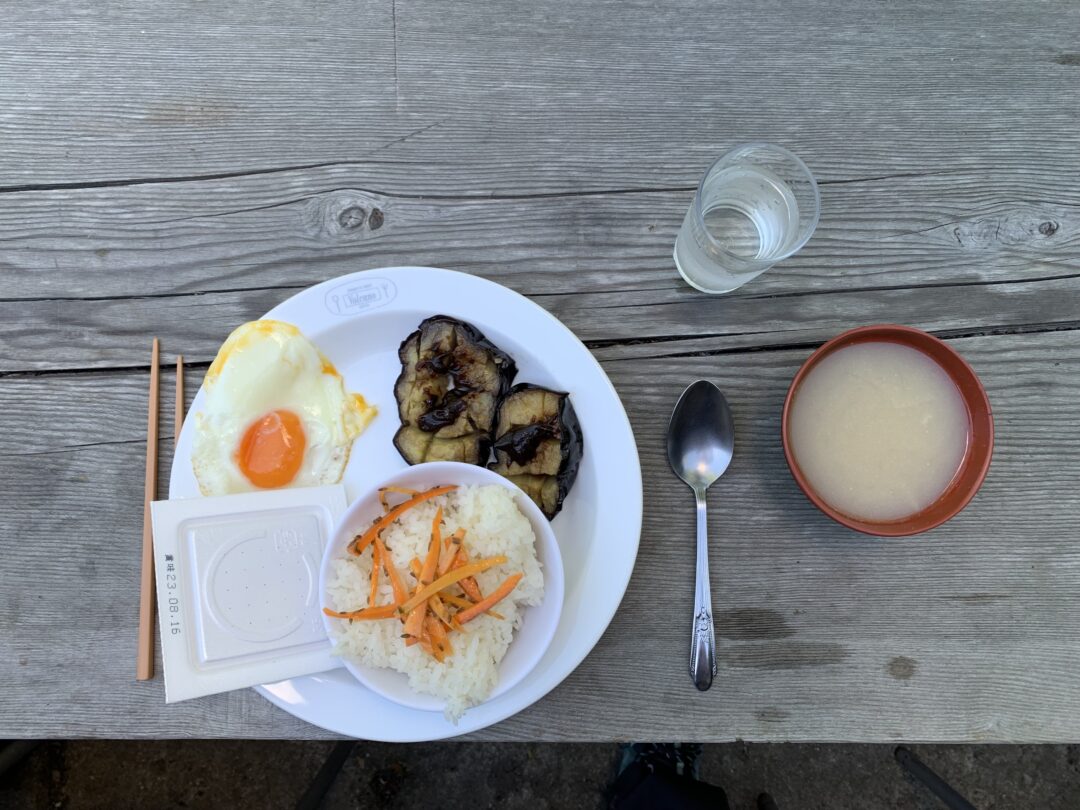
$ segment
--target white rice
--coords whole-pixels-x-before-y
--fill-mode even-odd
[[[331,636],[336,654],[361,665],[390,668],[407,675],[411,689],[446,699],[446,718],[456,723],[466,709],[485,700],[497,685],[499,664],[512,641],[513,631],[521,625],[523,606],[541,604],[544,591],[543,573],[535,551],[535,535],[528,520],[517,507],[511,491],[498,485],[465,486],[412,508],[381,534],[397,569],[410,588],[416,582],[409,573],[409,561],[416,557],[423,561],[429,546],[432,522],[438,505],[444,507],[444,538],[460,528],[466,529],[464,543],[471,560],[503,554],[508,562],[480,573],[475,579],[485,595],[495,589],[507,576],[520,571],[524,575],[511,594],[494,608],[504,619],[481,615],[449,635],[453,653],[440,664],[417,645],[405,647],[400,620],[334,621]],[[368,549],[360,556],[333,560],[327,588],[330,607],[341,612],[368,607],[372,555]],[[392,601],[392,590],[384,571],[379,582],[378,605]]]

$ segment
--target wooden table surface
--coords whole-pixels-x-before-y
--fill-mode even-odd
[[[1080,185],[1080,4],[1066,0],[880,4],[798,0],[532,3],[411,0],[356,2],[62,2],[8,5],[0,43],[0,737],[326,737],[247,690],[165,706],[162,681],[133,681],[149,337],[160,335],[166,364],[179,352],[194,362],[193,389],[228,331],[309,285],[353,270],[404,264],[436,265],[482,275],[527,295],[572,328],[599,357],[622,397],[639,441],[645,484],[644,528],[636,570],[621,610],[593,652],[565,682],[525,713],[473,736],[479,739],[921,740],[996,741],[1080,740]],[[985,487],[961,516],[923,537],[882,542],[849,532],[817,513],[795,488],[781,455],[777,420],[788,381],[813,347],[848,326],[901,321],[945,337],[982,375],[996,414],[998,447]],[[783,143],[806,160],[822,184],[822,220],[801,253],[732,295],[709,298],[681,283],[670,258],[674,236],[704,167],[731,146],[754,139]],[[665,466],[662,431],[681,387],[702,376],[725,389],[736,412],[738,456],[711,500],[713,594],[720,635],[719,675],[711,692],[696,694],[685,671],[693,571],[691,495]],[[171,372],[163,374],[162,449],[170,447]]]

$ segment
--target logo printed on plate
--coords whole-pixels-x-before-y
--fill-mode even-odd
[[[360,280],[351,280],[331,288],[325,295],[325,307],[333,314],[343,316],[351,316],[384,306],[394,300],[397,294],[396,285],[391,280],[384,278],[372,278]]]

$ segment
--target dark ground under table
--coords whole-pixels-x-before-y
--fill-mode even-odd
[[[43,744],[19,769],[0,782],[0,805],[11,810],[89,810],[137,807],[182,808],[292,808],[334,745],[329,742],[235,741],[53,742]],[[322,805],[326,809],[430,807],[433,772],[440,786],[438,806],[447,810],[573,808],[601,808],[617,761],[618,747],[612,744],[517,744],[469,743],[396,745],[359,743]],[[754,810],[757,795],[767,790],[782,810],[939,810],[943,805],[897,768],[890,745],[754,744],[706,744],[701,759],[702,778],[725,787],[733,810]],[[1080,745],[918,745],[910,748],[980,810],[1072,810],[1080,805]]]

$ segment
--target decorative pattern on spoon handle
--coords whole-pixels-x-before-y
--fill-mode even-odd
[[[690,667],[690,675],[697,689],[703,691],[709,689],[716,671],[715,640],[711,604],[710,581],[708,563],[708,546],[705,491],[699,489],[696,493],[697,501],[697,542],[695,600]]]
[[[707,608],[703,608],[695,615],[690,660],[690,672],[692,680],[697,684],[701,683],[701,668],[705,668],[710,676],[715,676],[717,670],[714,649],[715,639],[713,622],[711,611]]]
[[[697,679],[694,675],[697,671],[697,666],[700,652],[704,650],[706,659],[710,665],[710,671],[711,675],[716,675],[716,657],[711,654],[715,637],[713,629],[713,613],[703,608],[693,620],[693,642],[690,648],[690,675]]]

